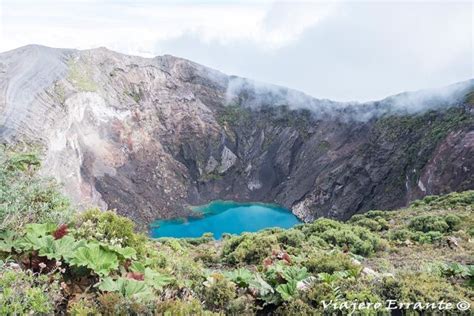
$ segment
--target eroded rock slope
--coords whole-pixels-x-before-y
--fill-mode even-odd
[[[388,209],[404,206],[411,200],[427,195],[474,188],[474,84],[472,80],[438,90],[399,94],[380,101],[362,104],[351,104],[315,99],[296,91],[229,76],[189,61],[171,56],[162,56],[150,59],[122,55],[103,48],[83,51],[49,48],[31,45],[0,54],[0,140],[5,143],[26,143],[39,145],[44,155],[43,173],[55,177],[62,183],[67,194],[82,208],[92,205],[115,209],[142,225],[155,219],[187,215],[189,204],[200,204],[215,199],[276,202],[290,208],[302,219],[309,220],[322,216],[346,219],[355,213],[378,208]]]

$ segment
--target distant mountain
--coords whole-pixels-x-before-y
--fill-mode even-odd
[[[44,155],[43,174],[53,176],[63,183],[65,192],[82,208],[96,204],[104,208],[113,208],[143,225],[155,219],[187,215],[187,204],[200,204],[216,199],[275,202],[290,208],[302,219],[309,220],[322,216],[346,219],[352,215],[371,209],[400,207],[422,196],[474,188],[474,79],[441,89],[406,93],[367,103],[341,103],[313,98],[297,91],[227,75],[183,59],[167,55],[150,59],[124,55],[102,48],[82,51],[30,45],[0,54],[0,141],[9,144],[37,146]]]

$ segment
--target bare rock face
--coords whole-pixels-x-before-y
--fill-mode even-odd
[[[474,126],[472,94],[473,80],[449,87],[440,92],[420,92],[390,97],[382,101],[362,104],[345,104],[315,99],[298,92],[227,75],[180,58],[165,55],[151,59],[122,55],[103,48],[83,51],[55,49],[38,46],[27,46],[0,55],[0,141],[5,143],[26,142],[42,145],[44,157],[43,174],[57,178],[64,186],[64,190],[81,209],[98,204],[101,208],[113,208],[143,225],[156,219],[183,216],[189,213],[187,205],[204,203],[214,199],[275,202],[290,208],[302,219],[311,220],[323,216],[345,219],[356,213],[376,208],[396,208],[425,195],[474,188]]]

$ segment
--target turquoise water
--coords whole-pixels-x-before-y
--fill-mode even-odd
[[[253,203],[240,203],[229,201],[214,201],[206,205],[194,208],[192,209],[203,216],[184,219],[162,220],[154,222],[151,226],[151,236],[155,238],[166,237],[184,238],[185,237],[201,237],[204,233],[209,232],[213,233],[215,238],[221,238],[223,233],[238,234],[245,232],[254,232],[266,228],[273,227],[290,228],[301,221],[288,210],[279,206],[271,204]]]

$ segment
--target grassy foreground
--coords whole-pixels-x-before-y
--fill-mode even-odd
[[[111,212],[93,210],[77,213],[73,211],[67,199],[59,193],[54,182],[38,177],[36,171],[40,163],[35,155],[12,153],[0,148],[0,315],[48,314],[95,315],[254,315],[316,315],[327,313],[349,314],[352,310],[339,304],[364,303],[366,307],[357,310],[355,314],[390,314],[389,310],[375,306],[391,304],[423,303],[418,306],[398,306],[409,314],[415,310],[432,310],[425,304],[442,302],[455,304],[448,312],[456,315],[471,312],[456,309],[456,304],[461,301],[472,305],[474,297],[474,243],[473,191],[426,197],[405,209],[387,212],[375,210],[354,217],[346,223],[325,219],[287,229],[269,229],[256,233],[228,236],[217,242],[209,234],[196,239],[167,239],[153,240],[135,231],[132,222]]]

